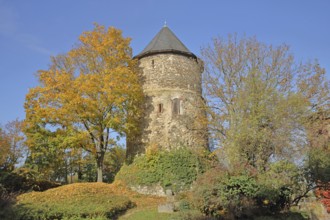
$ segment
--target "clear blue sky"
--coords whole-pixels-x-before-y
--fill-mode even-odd
[[[239,35],[256,36],[258,40],[270,44],[277,45],[285,43],[291,46],[292,51],[298,60],[318,59],[321,65],[327,69],[327,76],[330,80],[330,0],[202,0],[166,0],[160,1],[150,0],[50,0],[0,0],[0,124],[4,124],[9,121],[17,118],[24,119],[25,115],[23,105],[28,89],[37,85],[35,74],[37,70],[47,68],[50,60],[49,56],[67,52],[77,41],[78,36],[84,31],[92,29],[94,22],[107,26],[113,26],[122,30],[124,35],[132,38],[132,47],[135,54],[139,53],[162,27],[165,20],[170,28],[192,52],[198,55],[201,47],[207,45],[213,37],[220,36],[225,37],[230,33],[238,33]]]

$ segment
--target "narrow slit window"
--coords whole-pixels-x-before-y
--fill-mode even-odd
[[[175,117],[175,115],[180,115],[180,99],[176,98],[172,100],[172,113]]]
[[[152,68],[154,68],[154,60],[151,61]]]
[[[158,104],[158,113],[162,113],[163,111],[163,104],[159,103],[161,104]]]

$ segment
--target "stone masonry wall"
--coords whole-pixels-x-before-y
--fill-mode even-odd
[[[146,93],[151,90],[168,89],[180,89],[185,90],[196,93],[201,95],[201,77],[202,67],[201,62],[193,58],[185,56],[173,54],[160,54],[156,55],[145,57],[140,60],[140,67],[143,71],[144,81],[143,88]]]
[[[142,134],[134,140],[136,150],[127,149],[132,152],[143,152],[146,146],[156,146],[167,149],[184,146],[197,148],[196,147],[206,148],[207,144],[207,140],[206,129],[201,125],[200,121],[205,114],[202,108],[202,103],[201,74],[203,69],[200,61],[186,56],[175,54],[157,54],[151,56],[140,58],[140,67],[143,73],[143,89],[146,97],[145,104],[145,114],[143,119],[140,123]]]

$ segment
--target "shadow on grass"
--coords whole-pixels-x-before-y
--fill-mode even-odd
[[[16,201],[17,194],[13,193],[2,193],[0,196],[0,219],[3,220],[12,220],[16,219],[15,212],[13,208],[14,205]]]
[[[279,213],[275,215],[269,216],[260,216],[252,219],[257,220],[306,220],[311,219],[306,215],[301,214],[303,213],[292,212],[289,212],[285,213]],[[313,220],[318,220],[316,219],[315,219]]]
[[[82,213],[74,215],[69,212],[54,212],[54,210],[48,210],[51,211],[54,213],[48,213],[47,210],[37,209],[29,207],[29,204],[16,204],[16,195],[15,197],[11,197],[7,199],[0,199],[0,220],[33,220],[37,219],[41,220],[41,219],[45,220],[50,219],[48,220],[55,219],[59,220],[62,219],[76,219],[74,220],[83,219],[105,220],[109,219],[113,220],[117,220],[123,215],[127,212],[127,209],[110,210],[112,211],[98,215],[93,216],[89,216],[89,214]],[[136,207],[134,203],[128,208]]]

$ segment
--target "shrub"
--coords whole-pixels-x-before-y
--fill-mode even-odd
[[[257,197],[258,202],[259,206],[267,209],[272,213],[281,211],[282,210],[289,210],[289,209],[295,198],[296,198],[302,195],[306,192],[305,182],[303,174],[303,170],[296,165],[291,162],[283,160],[284,161],[278,161],[271,164],[270,165],[268,170],[262,173],[260,173],[256,176],[258,183],[260,187]],[[267,205],[263,204],[266,200]]]
[[[0,183],[0,219],[13,219],[14,214],[12,209],[12,205],[15,203],[15,199],[17,195],[16,193],[12,193],[8,192]]]
[[[138,156],[134,159],[133,163],[129,165],[124,165],[116,176],[116,180],[124,181],[129,186],[150,186],[159,184],[164,188],[169,188],[176,192],[190,188],[192,183],[196,180],[197,176],[202,173],[210,167],[211,161],[207,156],[207,152],[198,153],[185,148],[181,148],[168,151],[147,151],[147,154]]]
[[[313,149],[308,153],[308,157],[305,162],[306,162],[306,168],[311,179],[315,182],[321,182],[326,183],[330,182],[330,145],[328,149],[328,150],[321,149],[317,148]]]
[[[319,188],[315,190],[315,193],[317,197],[318,197],[321,202],[325,207],[328,213],[330,213],[330,189],[323,189]]]
[[[296,173],[297,169],[293,165],[286,162],[279,162],[271,165],[269,169],[263,173],[249,173],[247,169],[243,171],[234,173],[219,167],[214,168],[208,171],[197,179],[196,183],[193,190],[193,197],[192,201],[196,208],[206,215],[220,218],[224,217],[229,218],[241,218],[259,215],[273,215],[289,208],[292,196],[298,189],[298,181]]]
[[[178,204],[178,210],[181,211],[189,210],[191,209],[191,205],[189,201],[184,199],[182,200],[180,200]]]
[[[134,204],[125,196],[114,193],[114,191],[109,184],[101,183],[78,183],[76,184],[72,184],[48,190],[44,192],[32,192],[24,194],[17,197],[18,202],[14,207],[15,214],[17,212],[17,219],[31,220],[36,219],[43,219],[47,220],[54,219],[71,219],[69,220],[78,219],[107,219],[112,218],[122,212],[134,206]]]
[[[193,204],[203,213],[208,216],[223,217],[227,217],[230,215],[234,214],[239,217],[255,208],[255,204],[252,198],[256,196],[259,188],[255,180],[251,177],[244,174],[232,176],[226,171],[224,169],[217,167],[208,171],[202,176],[197,179],[193,192]]]
[[[60,184],[58,183],[53,182],[45,180],[39,180],[37,177],[38,173],[34,171],[26,168],[21,168],[14,171],[15,172],[10,172],[0,171],[0,184],[9,192],[25,192],[33,190],[36,191],[44,191],[48,189],[60,186]]]

